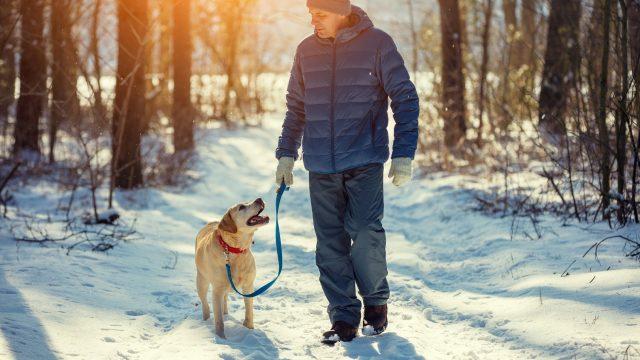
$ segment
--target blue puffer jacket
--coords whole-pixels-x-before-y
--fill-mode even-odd
[[[372,163],[384,163],[389,157],[388,119],[387,112],[389,97],[395,120],[394,140],[392,157],[414,157],[417,143],[419,106],[418,97],[402,59],[391,37],[381,30],[375,28],[366,13],[358,7],[353,6],[352,21],[355,25],[339,31],[334,41],[320,38],[315,33],[302,41],[298,46],[288,86],[286,115],[276,151],[276,158],[287,156],[297,159],[301,140],[304,166],[308,171],[320,173],[336,173]]]

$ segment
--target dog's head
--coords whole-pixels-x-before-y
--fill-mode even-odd
[[[219,226],[223,230],[231,233],[242,232],[254,232],[260,227],[268,224],[270,220],[268,216],[260,216],[266,205],[260,197],[251,203],[240,203],[230,208],[225,214]]]

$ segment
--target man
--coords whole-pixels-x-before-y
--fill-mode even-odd
[[[361,303],[356,296],[356,283],[365,307],[363,333],[378,334],[385,330],[387,323],[387,301],[389,297],[384,230],[381,223],[383,215],[383,165],[389,157],[388,122],[387,110],[390,97],[395,123],[391,170],[389,176],[397,187],[410,181],[418,133],[419,102],[415,88],[393,41],[389,35],[376,28],[363,10],[350,4],[350,0],[307,0],[314,33],[301,42],[297,48],[288,86],[286,114],[276,153],[279,162],[276,173],[276,183],[293,184],[292,170],[302,141],[304,167],[309,171],[309,185],[314,227],[317,239],[316,258],[322,288],[329,303],[328,312],[332,326],[331,330],[324,333],[323,342],[350,341],[356,336],[361,316]]]

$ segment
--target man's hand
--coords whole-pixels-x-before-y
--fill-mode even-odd
[[[276,177],[275,181],[278,188],[284,180],[286,186],[291,186],[293,183],[293,175],[292,173],[294,165],[294,158],[284,156],[279,158],[279,161],[276,172]]]
[[[388,176],[389,178],[393,178],[392,183],[397,186],[401,186],[407,183],[411,179],[412,173],[412,159],[407,157],[399,157],[392,159],[390,170]]]

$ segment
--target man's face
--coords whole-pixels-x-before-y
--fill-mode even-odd
[[[339,15],[337,14],[322,10],[316,8],[310,7],[309,12],[311,16],[311,24],[314,28],[320,38],[328,38],[335,37],[342,24],[345,22],[346,16]]]

